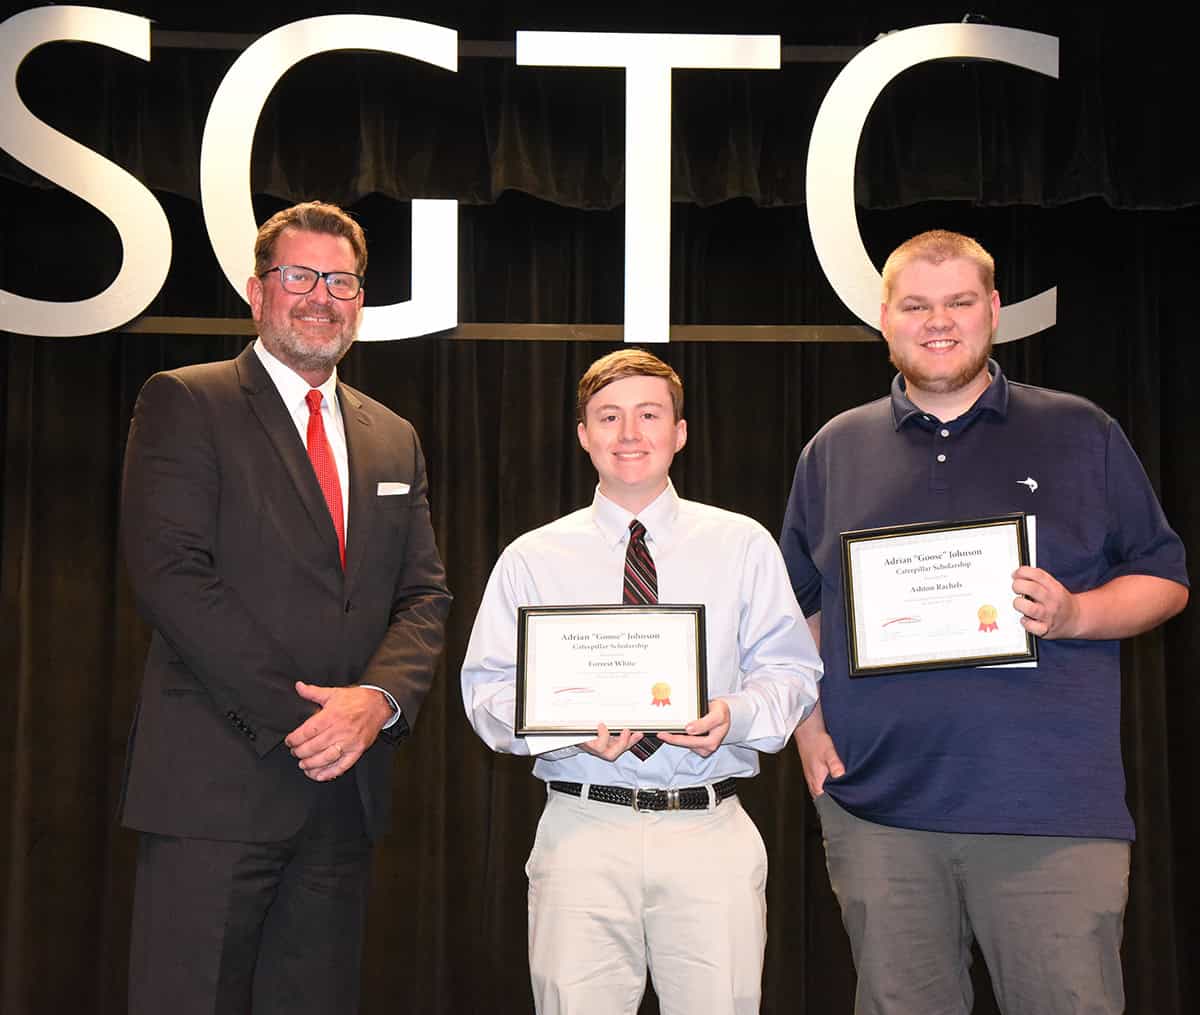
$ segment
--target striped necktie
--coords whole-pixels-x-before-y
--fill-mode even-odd
[[[624,570],[623,603],[631,605],[658,604],[658,585],[656,568],[645,541],[646,528],[639,520],[633,519],[630,523]],[[645,760],[663,744],[653,733],[647,733],[629,749],[641,760]]]

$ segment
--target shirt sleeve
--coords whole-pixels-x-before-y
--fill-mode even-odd
[[[1109,515],[1105,554],[1108,565],[1103,581],[1130,574],[1150,575],[1188,585],[1185,550],[1181,540],[1168,523],[1154,490],[1137,456],[1118,423],[1109,421],[1106,451],[1106,499]]]
[[[391,693],[384,688],[377,685],[366,683],[358,686],[379,691],[383,695],[392,711],[392,715],[382,727],[383,730],[391,729],[399,721],[402,716],[402,710]]]
[[[529,755],[526,740],[514,736],[516,651],[517,635],[517,598],[515,590],[515,556],[510,548],[501,555],[488,581],[474,622],[461,673],[462,692],[465,712],[476,733],[493,750],[505,753]]]
[[[746,746],[762,752],[777,752],[787,743],[795,727],[814,706],[823,666],[791,587],[780,551],[766,530],[758,529],[748,543],[741,580],[738,638],[742,676],[740,689],[732,695],[721,695],[730,705],[731,721],[725,742]]]
[[[812,551],[808,535],[809,515],[808,491],[810,487],[810,474],[814,466],[811,442],[798,460],[781,530],[780,547],[795,598],[807,617],[821,610],[822,576],[812,558]]]

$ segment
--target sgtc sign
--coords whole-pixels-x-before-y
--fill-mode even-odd
[[[0,289],[0,330],[59,338],[92,334],[121,326],[143,312],[163,287],[171,259],[172,239],[166,217],[150,190],[128,172],[35,117],[19,98],[15,80],[22,61],[39,46],[60,40],[101,44],[148,62],[151,58],[149,19],[99,8],[60,6],[25,11],[0,24],[0,147],[22,163],[93,206],[113,222],[123,245],[123,260],[112,285],[92,297],[68,303],[33,299]],[[676,68],[778,70],[781,52],[780,36],[517,32],[517,65],[623,69],[626,77],[624,326],[626,335],[642,342],[666,342],[669,335],[671,102],[672,71]],[[806,175],[806,203],[814,247],[827,278],[842,301],[868,325],[876,325],[881,281],[859,233],[853,197],[856,153],[864,124],[874,101],[899,73],[924,62],[948,59],[998,61],[1057,78],[1058,40],[1045,34],[974,24],[928,25],[884,36],[849,62],[825,95],[812,129]],[[364,15],[329,15],[289,23],[256,40],[232,65],[217,90],[205,121],[200,163],[202,209],[214,254],[238,294],[251,271],[256,224],[251,205],[250,166],[254,132],[270,92],[293,65],[318,53],[367,49],[427,63],[453,74],[457,70],[458,36],[450,29],[405,19]],[[457,325],[457,201],[413,200],[411,300],[365,309],[360,340],[392,340],[428,334]],[[1011,341],[1043,330],[1056,322],[1056,290],[1005,307],[996,341]]]

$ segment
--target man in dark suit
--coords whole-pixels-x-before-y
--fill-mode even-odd
[[[126,453],[121,537],[139,609],[154,628],[131,739],[121,818],[140,834],[130,967],[130,1011],[158,1015],[358,1011],[360,953],[371,844],[389,825],[393,747],[413,726],[431,681],[450,601],[430,521],[423,456],[413,427],[383,406],[337,381],[335,366],[355,339],[362,308],[366,247],[361,227],[337,207],[312,201],[280,212],[260,228],[247,294],[260,337],[234,360],[156,374],[146,384],[137,401]]]

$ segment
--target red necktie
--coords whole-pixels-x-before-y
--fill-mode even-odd
[[[310,412],[307,430],[307,449],[317,479],[325,498],[338,539],[339,553],[343,569],[345,565],[345,537],[342,496],[336,463],[326,435],[321,412],[322,392],[313,388],[306,394],[306,401]]]
[[[631,605],[658,604],[658,589],[656,568],[645,541],[646,528],[639,520],[635,519],[630,522],[624,572],[623,603]],[[653,733],[647,733],[629,749],[641,760],[645,760],[663,744]]]

